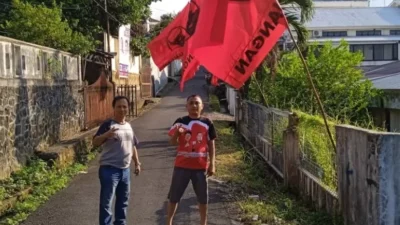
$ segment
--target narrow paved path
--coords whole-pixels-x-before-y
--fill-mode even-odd
[[[164,98],[158,106],[132,122],[133,127],[140,141],[139,154],[143,171],[139,177],[132,175],[132,192],[129,210],[128,225],[164,225],[165,221],[167,197],[174,161],[175,149],[167,144],[167,131],[177,117],[185,115],[186,111],[184,107],[186,96],[193,94],[199,94],[206,100],[206,93],[203,87],[205,83],[204,78],[198,76],[186,84],[185,92],[181,93],[177,86]],[[27,219],[22,225],[98,225],[99,184],[98,175],[98,166],[97,161],[90,166],[87,174],[78,175],[67,188],[61,191],[54,196]],[[178,209],[174,225],[199,225],[199,218],[195,194],[190,184]],[[210,182],[210,196],[209,225],[228,225],[232,222],[226,215],[226,211],[216,184]]]

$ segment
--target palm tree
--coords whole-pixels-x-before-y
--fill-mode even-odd
[[[311,19],[314,13],[313,2],[312,0],[279,0],[288,22],[290,27],[294,30],[297,35],[297,42],[301,48],[305,48],[307,41],[308,37],[308,33],[307,29],[303,24]],[[280,57],[280,51],[277,44],[275,45],[266,58],[256,71],[256,79],[260,81],[266,79],[265,74],[265,65],[269,70],[269,75],[272,81],[273,81],[276,75],[277,65],[278,67],[278,61]],[[252,78],[251,78],[245,83],[243,92],[245,98],[247,97],[250,83]],[[264,104],[268,104],[266,100],[260,92],[260,99],[264,99]]]

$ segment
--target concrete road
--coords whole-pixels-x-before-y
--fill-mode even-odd
[[[191,94],[199,94],[206,99],[206,93],[203,87],[205,82],[203,77],[198,76],[185,85],[185,92],[181,93],[177,86],[164,98],[158,106],[132,122],[133,127],[140,141],[139,154],[142,165],[142,174],[137,177],[132,174],[132,191],[128,217],[128,225],[165,225],[167,195],[172,173],[174,158],[176,150],[168,145],[167,131],[176,118],[186,114],[184,106],[186,97]],[[69,186],[55,195],[28,218],[22,225],[98,225],[98,211],[100,187],[98,177],[98,166],[97,161],[90,165],[88,173],[79,175],[71,182]],[[176,213],[175,225],[196,225],[200,223],[195,194],[190,184]],[[228,217],[226,208],[216,184],[210,182],[210,194],[209,225],[228,225],[232,222]]]

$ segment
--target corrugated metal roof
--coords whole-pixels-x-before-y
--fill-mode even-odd
[[[395,35],[391,36],[357,36],[337,37],[331,37],[313,38],[309,39],[309,42],[315,42],[313,41],[322,42],[330,41],[335,42],[339,42],[343,39],[344,40],[351,43],[352,42],[391,42],[395,43],[399,41],[400,41],[400,35]]]
[[[390,26],[400,26],[400,8],[384,7],[370,7],[366,8],[315,8],[315,12],[314,16],[312,20],[306,23],[306,26],[311,29],[319,28],[340,27],[346,28],[353,27],[374,27],[378,28]]]
[[[400,61],[395,61],[397,62],[394,62],[386,64],[380,66],[376,66],[376,67],[366,72],[365,71],[365,76],[370,78],[380,76],[385,76],[395,74],[399,74],[400,72]]]
[[[365,72],[365,77],[371,81],[376,88],[383,90],[400,90],[400,61],[399,61],[391,63],[380,66],[375,67],[375,68]]]
[[[369,79],[377,89],[386,90],[400,90],[400,73],[396,74],[394,74],[386,76],[381,77],[371,78]]]

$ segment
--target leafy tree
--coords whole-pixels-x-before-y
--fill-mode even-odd
[[[150,38],[153,38],[159,35],[164,28],[168,26],[170,22],[172,22],[173,21],[176,15],[174,14],[165,14],[160,17],[160,22],[153,27],[150,31]]]
[[[34,6],[29,3],[24,3],[19,0],[13,0],[12,5],[12,9],[10,12],[8,20],[6,20],[2,26],[6,33],[10,35],[11,37],[26,41],[67,51],[78,54],[85,54],[94,48],[92,37],[85,36],[79,32],[75,32],[70,28],[68,23],[62,20],[62,10],[55,3],[51,9],[43,5],[38,5]]]
[[[308,65],[321,99],[326,111],[329,116],[343,121],[348,120],[355,122],[361,122],[368,121],[367,107],[374,97],[380,94],[372,85],[369,80],[365,80],[361,70],[357,68],[363,58],[362,53],[353,53],[348,50],[348,44],[343,41],[337,47],[333,47],[331,43],[327,43],[323,46],[312,45],[308,48],[307,55],[307,61]],[[319,109],[308,82],[301,60],[296,52],[292,52],[284,55],[278,67],[277,74],[275,82],[271,82],[271,77],[258,81],[266,97],[266,101],[269,106],[286,109],[299,109],[305,112],[313,114],[319,114]],[[250,98],[256,101],[261,102],[257,83],[253,80],[251,86]],[[268,69],[263,69],[264,73],[268,73]]]
[[[132,37],[131,46],[132,51],[134,55],[141,55],[144,57],[148,57],[151,55],[150,54],[147,47],[148,42],[155,37],[175,18],[175,14],[165,14],[160,17],[160,22],[157,24],[147,32],[147,29],[143,26],[135,26],[133,29],[134,36]]]
[[[102,31],[106,31],[107,25],[107,15],[104,10],[104,0],[25,0],[24,2],[29,4],[33,7],[45,6],[51,9],[55,8],[55,7],[62,11],[61,15],[62,21],[67,23],[72,31],[82,34],[90,39],[93,46],[97,43],[93,40],[102,40]],[[112,35],[118,35],[118,29],[121,24],[131,24],[132,27],[143,24],[150,14],[150,4],[159,0],[107,0],[107,9],[109,14],[110,31]],[[11,18],[13,0],[4,0],[1,2],[2,10],[0,7],[0,24],[3,24]],[[144,35],[140,36],[135,34],[134,38],[134,42],[136,42],[136,35],[139,41],[143,42]],[[32,23],[32,26],[43,26],[43,22],[39,23]],[[5,34],[12,37],[19,38],[11,34]],[[26,32],[30,32],[28,29]]]

